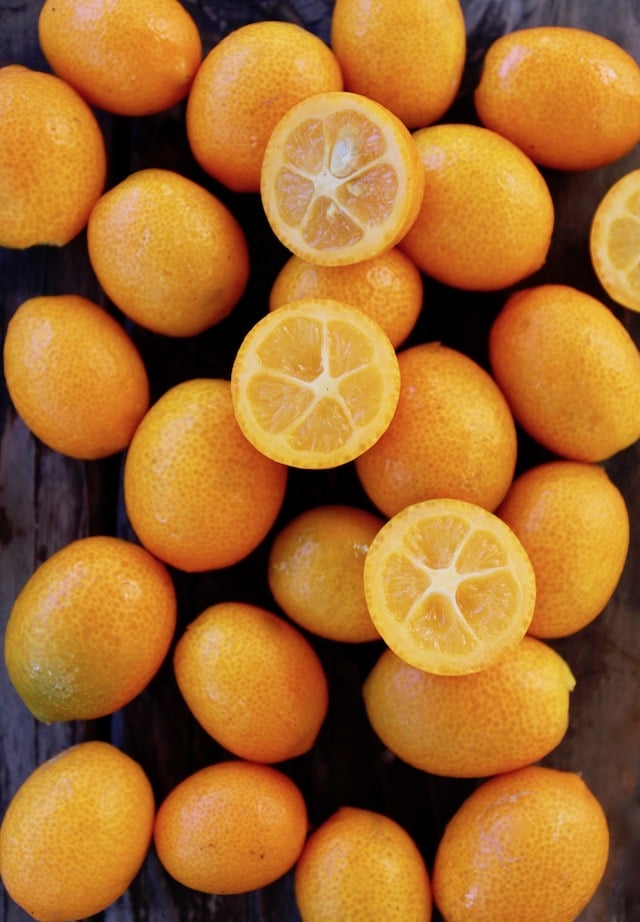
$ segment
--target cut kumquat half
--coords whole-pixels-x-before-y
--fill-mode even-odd
[[[341,91],[312,95],[292,107],[277,124],[267,143],[261,170],[261,197],[266,216],[276,236],[294,254],[320,265],[347,265],[371,258],[397,244],[417,218],[424,189],[424,171],[411,133],[397,117],[382,105],[359,94]]]
[[[231,371],[231,387],[234,410],[239,425],[248,440],[267,457],[293,467],[318,469],[339,466],[352,460],[376,442],[389,425],[398,401],[400,384],[399,366],[394,348],[379,324],[358,308],[330,299],[304,299],[281,307],[264,316],[249,330],[239,348]]]
[[[365,594],[371,617],[386,644],[403,660],[416,668],[438,675],[462,675],[479,671],[496,662],[522,640],[532,619],[535,600],[535,575],[528,555],[512,530],[494,514],[472,503],[450,499],[432,499],[408,506],[388,520],[373,540],[365,559],[364,574]]]
[[[617,303],[631,310],[640,311],[640,169],[625,174],[612,185],[601,200],[593,216],[590,232],[590,252],[593,268],[604,290]]]

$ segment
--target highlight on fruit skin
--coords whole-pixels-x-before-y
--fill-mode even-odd
[[[177,615],[176,591],[166,567],[142,547],[124,539],[99,534],[76,539],[62,547],[37,567],[19,592],[11,608],[4,636],[4,657],[9,680],[33,715],[43,722],[95,719],[109,715],[129,703],[147,687],[161,666],[173,638]]]
[[[7,893],[25,912],[42,922],[75,922],[106,910],[125,893],[142,867],[151,844],[155,810],[154,793],[148,777],[138,762],[113,744],[92,739],[72,745],[37,766],[14,793],[0,825],[0,874]]]
[[[70,457],[85,460],[104,458],[127,447],[137,426],[148,408],[150,397],[148,375],[141,356],[133,340],[121,324],[103,308],[86,298],[73,294],[35,296],[21,303],[9,320],[3,347],[4,372],[7,389],[17,412],[28,428],[47,446]]]
[[[552,647],[526,634],[516,647],[502,655],[499,661],[473,674],[456,676],[439,676],[411,666],[389,649],[384,650],[364,681],[363,696],[369,722],[384,746],[402,760],[420,770],[445,777],[482,778],[523,767],[543,759],[560,744],[569,726],[570,696],[576,683],[568,664]]]
[[[12,249],[25,249],[36,245],[65,246],[86,227],[93,206],[102,193],[106,182],[107,160],[105,141],[99,124],[89,105],[71,86],[55,75],[16,64],[0,67],[0,196],[2,207],[0,226],[0,246]]]
[[[551,906],[554,922],[574,922],[594,895],[604,876],[609,856],[610,834],[603,806],[578,773],[537,765],[533,765],[495,776],[483,782],[468,796],[449,821],[436,850],[432,874],[434,900],[445,919],[484,922],[503,918],[508,905],[508,917],[524,922],[537,922],[548,917]]]
[[[523,28],[498,37],[488,49],[474,97],[476,110],[482,123],[514,142],[537,163],[548,168],[571,171],[594,169],[616,161],[629,152],[640,139],[640,67],[632,55],[611,39],[584,29],[560,25]]]

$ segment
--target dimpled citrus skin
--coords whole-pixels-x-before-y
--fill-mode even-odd
[[[553,922],[573,922],[592,897],[603,876],[608,858],[609,836],[606,817],[601,805],[578,774],[539,766],[530,766],[488,779],[469,796],[450,821],[437,849],[432,875],[434,901],[448,922],[481,922],[503,918],[508,905],[508,918],[524,922],[537,922],[548,917],[551,906]]]
[[[341,642],[364,642],[379,639],[379,634],[370,617],[364,594],[363,577],[364,559],[371,541],[384,522],[382,518],[363,509],[342,505],[326,505],[305,510],[288,522],[276,535],[269,554],[267,576],[270,589],[275,599],[287,616],[307,630],[324,637]]]
[[[127,452],[124,471],[124,495],[127,514],[140,542],[160,559],[180,569],[190,572],[227,567],[244,558],[264,539],[279,513],[286,487],[287,467],[265,457],[248,442],[238,426],[233,411],[229,382],[222,379],[195,379],[180,383],[164,393],[150,409],[138,427]]]
[[[407,505],[425,499],[441,497],[464,499],[493,510],[502,499],[512,480],[516,461],[517,445],[515,424],[506,401],[490,375],[469,357],[458,351],[438,343],[425,343],[398,352],[401,382],[400,396],[395,414],[389,426],[377,443],[355,461],[358,476],[371,501],[387,516],[391,516]]]
[[[489,336],[489,356],[493,374],[510,405],[515,418],[537,442],[565,459],[589,462],[602,461],[635,442],[640,436],[640,353],[626,328],[603,303],[586,293],[567,285],[549,284],[522,289],[509,297],[494,321]]]
[[[475,107],[483,124],[510,139],[539,164],[560,170],[581,170],[599,167],[618,159],[631,150],[640,138],[640,68],[632,56],[608,38],[582,29],[558,26],[541,26],[512,32],[495,40],[486,53],[479,83],[475,91]]]
[[[19,65],[8,65],[0,69],[0,166],[0,247],[21,249],[42,244],[63,246],[77,236],[87,223],[91,209],[103,190],[106,177],[106,152],[102,132],[92,111],[75,90],[56,76]]]
[[[125,315],[140,325],[163,335],[181,337],[194,336],[227,317],[245,291],[249,273],[249,255],[244,232],[235,217],[219,198],[200,185],[172,170],[149,168],[132,173],[101,196],[91,213],[87,228],[87,244],[92,267],[106,294]]]
[[[107,908],[125,892],[141,867],[151,842],[154,813],[154,798],[150,782],[139,764],[112,744],[89,740],[70,747],[37,767],[16,792],[7,809],[0,830],[0,874],[5,888],[14,901],[40,922],[68,922],[89,917]]]
[[[343,82],[340,67],[331,49],[317,36],[293,23],[266,20],[241,26],[223,37],[206,56],[199,69],[189,94],[186,117],[188,140],[194,155],[203,169],[233,190],[239,192],[255,192],[259,191],[262,156],[269,136],[278,121],[292,105],[312,94],[343,89]]]
[[[499,290],[521,281],[543,265],[549,249],[554,222],[553,200],[545,180],[531,159],[509,140],[484,127],[468,124],[440,124],[421,129],[412,134],[424,166],[425,186],[420,213],[399,245],[424,273],[454,288],[477,291]]]
[[[466,45],[465,22],[459,0],[405,0],[401,3],[372,3],[365,0],[337,0],[333,9],[331,27],[331,44],[342,68],[346,88],[369,96],[385,105],[412,129],[426,126],[440,119],[452,104],[460,84],[465,60]]]
[[[605,608],[619,581],[628,554],[630,535],[629,516],[625,499],[604,469],[597,465],[560,460],[532,467],[516,478],[497,512],[519,537],[532,562],[536,576],[536,603],[529,633],[539,637],[559,637],[574,633],[592,621]]]
[[[72,86],[93,106],[125,116],[138,116],[156,113],[177,104],[186,94],[201,60],[202,47],[198,27],[179,0],[137,0],[133,3],[122,0],[45,0],[38,20],[38,32],[41,49],[53,71]]]
[[[239,757],[258,762],[271,763],[293,758],[308,751],[314,743],[326,715],[328,703],[328,685],[321,662],[309,642],[294,626],[270,611],[241,602],[222,602],[208,608],[189,625],[176,646],[173,661],[175,676],[181,692],[195,718],[216,741]]]
[[[159,859],[166,871],[185,886],[207,893],[224,894],[241,893],[264,887],[280,878],[293,867],[301,851],[307,831],[307,814],[305,802],[299,788],[285,773],[273,767],[240,760],[219,762],[195,772],[170,791],[158,809],[154,829],[154,842]]]
[[[52,295],[31,298],[20,305],[9,321],[3,349],[4,369],[7,388],[17,411],[30,430],[48,446],[69,456],[84,459],[105,457],[126,447],[149,404],[149,384],[146,370],[138,350],[122,326],[102,308],[85,298],[75,295]]]
[[[430,922],[432,911],[430,883],[424,860],[415,843],[403,827],[394,820],[379,812],[344,805],[312,832],[305,845],[296,866],[294,880],[296,902],[303,922],[326,922],[330,920],[348,920],[352,922],[397,922]]]
[[[9,677],[31,712],[45,722],[57,720],[90,719],[109,714],[128,703],[147,686],[159,668],[169,648],[176,624],[176,599],[173,583],[165,567],[143,548],[125,540],[108,536],[91,536],[68,543],[38,567],[21,590],[12,607],[5,634],[4,656]]]
[[[319,266],[292,255],[279,272],[270,291],[269,306],[271,310],[291,301],[308,298],[331,298],[352,304],[366,312],[381,325],[395,348],[400,346],[412,331],[422,308],[424,286],[420,272],[414,264],[399,248],[395,247],[371,259],[345,266]]]
[[[437,676],[417,669],[405,663],[390,650],[384,651],[365,681],[363,691],[368,716],[372,726],[386,747],[404,761],[421,770],[448,777],[482,777],[513,770],[538,761],[554,749],[565,736],[569,719],[569,695],[576,683],[568,665],[550,646],[526,635],[518,646],[506,653],[499,662],[479,672],[464,676]]]

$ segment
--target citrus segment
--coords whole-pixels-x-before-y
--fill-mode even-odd
[[[275,234],[288,249],[305,259],[325,265],[344,265],[372,257],[398,243],[416,218],[422,200],[424,174],[412,136],[399,119],[383,106],[361,95],[337,91],[314,95],[293,106],[277,124],[267,143],[261,171],[261,196],[266,215]]]
[[[591,223],[589,244],[592,264],[600,283],[608,295],[617,303],[631,310],[640,311],[640,169],[625,174],[612,185],[598,204]]]
[[[397,358],[389,339],[378,324],[357,308],[329,299],[307,299],[283,306],[261,318],[247,333],[236,355],[231,374],[232,397],[236,418],[247,439],[261,452],[275,461],[301,468],[327,468],[346,463],[362,453],[380,437],[390,422],[397,404],[400,383]]]
[[[388,646],[404,661],[420,669],[442,675],[462,675],[483,669],[495,662],[523,638],[531,621],[535,599],[535,578],[529,558],[515,535],[505,523],[483,508],[461,500],[437,499],[413,504],[390,518],[371,543],[365,562],[364,575],[365,594],[372,619]]]

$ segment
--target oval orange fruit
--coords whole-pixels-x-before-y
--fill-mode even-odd
[[[566,636],[584,627],[600,614],[612,596],[620,579],[628,553],[630,537],[629,515],[625,498],[600,465],[558,460],[535,466],[525,471],[514,480],[505,498],[496,512],[515,532],[528,553],[536,575],[536,604],[528,633],[547,638]]]
[[[122,896],[140,870],[151,843],[155,807],[152,787],[141,766],[125,753],[111,744],[99,741],[88,741],[72,746],[39,765],[17,790],[8,806],[0,828],[0,874],[8,895],[31,916],[43,922],[70,922],[99,914]]]
[[[393,819],[377,811],[349,806],[343,806],[321,823],[309,836],[296,865],[294,877],[295,898],[303,922],[326,922],[330,919],[354,922],[397,922],[430,922],[432,909],[430,881],[424,859],[414,841],[403,827]]]
[[[394,348],[398,348],[410,334],[417,321],[423,305],[423,283],[421,274],[415,265],[397,246],[371,259],[344,266],[321,266],[292,255],[280,270],[273,283],[269,298],[269,310],[293,301],[310,298],[327,298],[345,302],[360,308],[377,321],[388,336]]]
[[[221,379],[192,379],[171,387],[153,404],[136,431],[127,452],[124,469],[124,501],[129,520],[141,543],[161,560],[183,571],[198,572],[230,566],[242,560],[260,544],[273,525],[283,502],[287,479],[287,467],[269,459],[248,442],[238,425],[234,415],[229,381]]]
[[[42,563],[23,586],[12,607],[5,631],[4,655],[9,678],[31,712],[41,721],[94,719],[111,713],[128,703],[147,686],[162,664],[173,638],[176,621],[176,597],[173,583],[165,567],[141,546],[111,536],[91,536],[70,542]]]
[[[295,104],[311,95],[343,89],[341,69],[331,49],[318,36],[294,23],[274,20],[264,20],[243,25],[226,34],[208,53],[201,65],[189,93],[186,115],[187,137],[194,156],[205,171],[236,192],[259,192],[262,160],[268,139],[280,118]]]
[[[405,0],[401,3],[372,3],[365,0],[337,0],[333,8],[331,23],[331,45],[341,66],[347,90],[363,94],[381,103],[393,112],[411,129],[420,128],[439,120],[452,105],[461,83],[466,53],[466,34],[463,10],[458,0]]]
[[[485,669],[500,660],[522,640],[531,622],[535,599],[535,576],[529,558],[516,535],[502,520],[484,508],[462,500],[433,499],[407,506],[388,520],[371,543],[365,559],[364,574],[365,595],[371,617],[385,643],[403,660],[419,669],[440,675],[459,676]]]
[[[220,602],[208,608],[189,624],[176,645],[173,659],[174,673],[181,692],[194,717],[215,740],[238,757],[257,762],[269,763],[287,760],[307,752],[314,743],[325,718],[328,704],[328,685],[321,662],[308,641],[295,627],[275,614],[260,607],[240,602]]]
[[[268,584],[274,598],[286,615],[303,628],[320,636],[337,641],[358,643],[379,639],[379,634],[371,619],[365,599],[363,583],[364,562],[370,543],[384,523],[382,518],[363,509],[336,504],[315,507],[302,511],[279,530],[274,539],[269,553],[267,574]]]
[[[478,778],[511,771],[538,761],[550,753],[564,738],[569,722],[569,698],[576,682],[566,661],[548,645],[526,635],[516,647],[503,655],[497,663],[471,675],[434,675],[407,664],[389,649],[384,651],[365,680],[363,691],[367,714],[372,727],[384,745],[399,758],[418,769],[440,776]]]
[[[505,495],[513,477],[517,456],[516,427],[506,399],[489,373],[471,358],[458,350],[433,341],[399,351],[400,392],[395,413],[388,427],[375,444],[355,460],[357,475],[369,498],[388,517],[410,504],[430,498],[450,497],[469,501],[493,510]]]
[[[249,259],[247,243],[241,226],[226,205],[216,196],[199,184],[172,170],[148,168],[130,174],[100,197],[90,215],[87,230],[88,251],[92,267],[106,294],[127,317],[146,328],[160,334],[179,337],[194,336],[228,316],[244,292],[249,277]]]
[[[46,0],[39,13],[38,34],[41,48],[52,70],[74,88],[93,106],[124,116],[144,116],[162,111],[176,104],[185,97],[201,61],[202,47],[198,27],[183,4],[175,0],[138,0],[134,3],[117,0]]]
[[[149,384],[146,369],[137,348],[123,327],[105,310],[89,300],[76,294],[35,296],[22,303],[9,321],[3,348],[3,356],[6,385],[17,412],[31,431],[48,446],[71,457],[82,459],[94,459],[108,456],[126,447],[149,404]]]
[[[424,171],[412,136],[403,123],[385,107],[363,95],[337,91],[314,95],[294,105],[275,126],[266,145],[261,171],[261,199],[269,224],[281,243],[293,253],[309,261],[331,266],[345,265],[371,258],[399,243],[415,220],[421,205],[424,186]]]
[[[37,245],[66,245],[86,227],[91,209],[104,190],[107,164],[105,143],[101,129],[91,109],[78,93],[59,77],[18,65],[0,67],[0,206],[0,247],[22,249]]]
[[[158,809],[154,829],[154,841],[159,860],[169,874],[185,886],[204,893],[229,894],[246,892],[269,885],[292,869],[302,849],[307,831],[307,814],[305,802],[298,787],[285,773],[273,767],[241,760],[220,762],[202,769],[187,777],[168,793]]]
[[[437,849],[432,875],[434,901],[446,919],[452,922],[482,922],[503,917],[507,905],[509,917],[524,922],[538,922],[549,915],[550,906],[554,922],[573,922],[591,899],[602,879],[608,859],[609,835],[607,820],[601,805],[578,774],[539,766],[530,766],[486,780],[467,798],[449,822]]]
[[[632,444],[640,437],[640,353],[628,331],[612,312],[596,298],[571,286],[556,284],[548,284],[522,289],[509,296],[492,324],[489,336],[489,355],[492,371],[517,420],[530,436],[546,448],[565,459],[589,462],[602,461]]]
[[[485,55],[479,83],[475,91],[475,106],[482,123],[515,143],[538,164],[555,169],[568,170],[593,169],[615,161],[631,150],[640,139],[640,68],[634,58],[618,44],[602,35],[583,29],[566,26],[540,26],[516,30],[496,38]]]
[[[484,127],[468,124],[440,124],[417,130],[413,136],[423,167],[425,183],[421,207],[416,219],[400,243],[401,247],[424,273],[449,286],[472,291],[490,291],[508,287],[529,276],[544,264],[550,245],[554,222],[554,204],[546,181],[531,159],[507,138]]]

